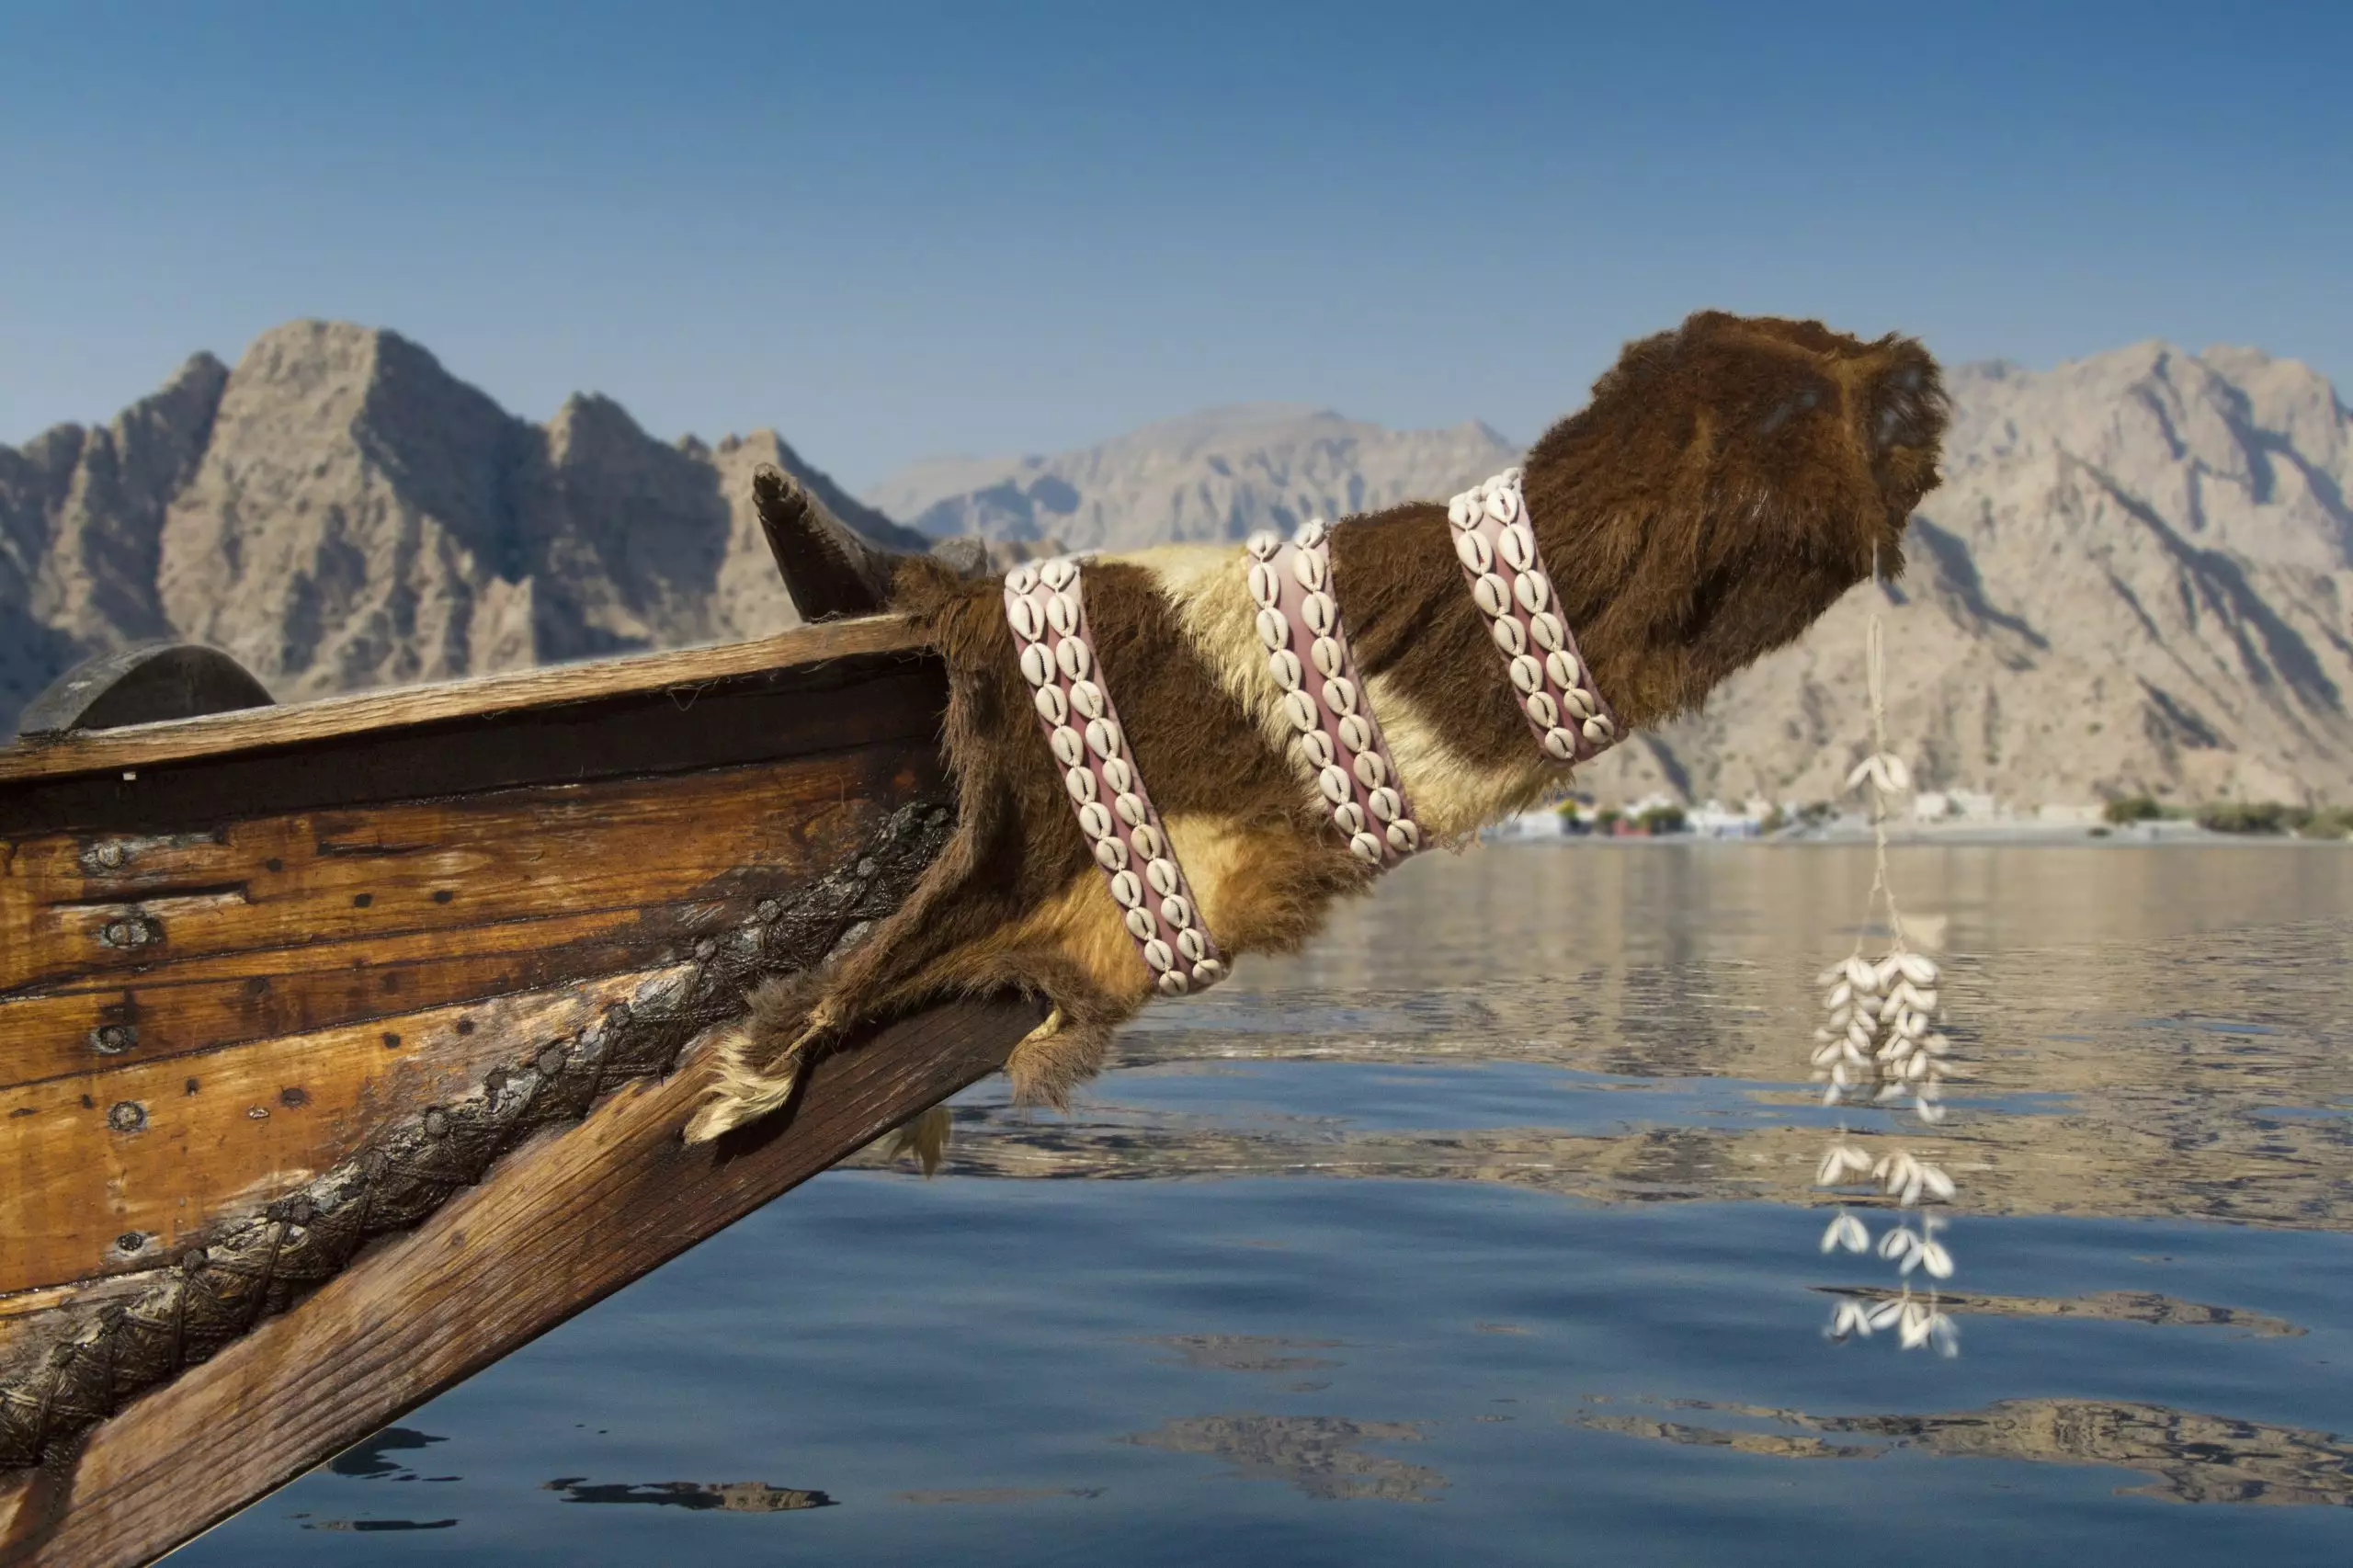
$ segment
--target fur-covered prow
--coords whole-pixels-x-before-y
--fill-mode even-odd
[[[1673,331],[1630,344],[1583,409],[1548,430],[1525,460],[1524,496],[1563,615],[1622,729],[1654,724],[1697,705],[1727,676],[1799,635],[1842,594],[1872,574],[1897,574],[1908,517],[1934,483],[1947,410],[1937,365],[1915,341],[1893,335],[1866,343],[1813,323],[1701,312]],[[902,907],[827,972],[782,982],[757,1002],[688,1138],[707,1139],[782,1106],[801,1062],[855,1028],[953,996],[1017,990],[1051,1004],[1052,1016],[1007,1062],[1017,1097],[1058,1106],[1100,1066],[1112,1031],[1154,994],[1150,975],[1093,860],[1034,714],[997,582],[966,562],[872,552],[843,565],[824,543],[777,550],[790,582],[796,556],[816,560],[835,596],[910,615],[949,667],[947,748],[961,805],[957,831]],[[1296,950],[1321,925],[1335,897],[1366,889],[1375,874],[1348,853],[1296,750],[1254,627],[1245,556],[1236,544],[1170,546],[1086,563],[1084,594],[1103,682],[1207,928],[1226,955]],[[1366,693],[1425,836],[1455,841],[1568,785],[1569,770],[1538,747],[1456,559],[1443,502],[1430,500],[1347,520],[1331,532],[1332,585]]]

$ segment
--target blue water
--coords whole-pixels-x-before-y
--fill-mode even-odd
[[[2353,1562],[2353,853],[2326,849],[1951,849],[1899,853],[1897,892],[1940,929],[1952,1029],[1968,1069],[1942,1129],[1820,1107],[1806,1074],[1813,971],[1848,947],[1869,866],[1835,847],[1513,847],[1415,862],[1298,960],[1244,965],[1229,987],[1140,1020],[1112,1071],[1068,1119],[1014,1111],[989,1084],[962,1097],[948,1170],[929,1181],[868,1157],[794,1192],[216,1529],[175,1560],[190,1562],[1302,1564],[2087,1561],[2291,1564]],[[1893,1265],[1816,1248],[1831,1207],[1811,1183],[1822,1144],[1842,1119],[1859,1142],[1918,1148],[1954,1174],[1945,1294],[1959,1354],[1824,1337],[1837,1290],[1897,1286]]]

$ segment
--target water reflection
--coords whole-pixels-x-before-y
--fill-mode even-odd
[[[1643,1415],[1588,1411],[1573,1419],[1585,1427],[1668,1442],[1795,1459],[1873,1459],[1894,1450],[2069,1465],[2102,1465],[2139,1471],[2154,1478],[2126,1492],[2186,1503],[2353,1506],[2353,1449],[2332,1434],[2128,1403],[2032,1398],[2000,1401],[1977,1410],[1949,1414],[1835,1416],[1700,1402],[1661,1402],[1665,1408],[1701,1411],[1750,1420],[1764,1429],[1692,1423]]]
[[[1224,988],[1148,1014],[1123,1036],[1115,1073],[1066,1119],[1012,1110],[987,1086],[962,1100],[944,1169],[975,1176],[1190,1177],[1286,1173],[1494,1180],[1608,1202],[1757,1200],[1812,1205],[1825,1138],[1838,1127],[1791,1048],[1815,1026],[1809,979],[1870,877],[1867,848],[1495,846],[1414,862],[1288,968],[1245,960]],[[2329,849],[1898,848],[1892,863],[1910,899],[1945,919],[1944,984],[1971,1002],[1954,1034],[1972,1066],[1946,1097],[1964,1116],[1905,1138],[1915,1157],[1966,1186],[1972,1214],[2188,1218],[2295,1228],[2353,1229],[2344,969],[2353,951],[2353,856]],[[1485,1073],[1518,1114],[1468,1126],[1457,1115]],[[1420,1104],[1370,1070],[1448,1069]]]
[[[1424,1423],[1365,1422],[1335,1416],[1244,1414],[1172,1419],[1151,1431],[1125,1436],[1119,1441],[1171,1452],[1211,1456],[1227,1463],[1227,1479],[1281,1482],[1319,1501],[1373,1499],[1411,1503],[1437,1502],[1450,1482],[1438,1471],[1364,1450],[1365,1444],[1420,1441],[1427,1435]]]
[[[822,1491],[778,1487],[758,1482],[715,1483],[672,1482],[643,1483],[596,1483],[580,1477],[562,1477],[543,1483],[543,1490],[560,1493],[564,1503],[643,1505],[702,1511],[764,1514],[833,1506],[834,1500]]]
[[[2229,1327],[2248,1337],[2300,1337],[2308,1332],[2298,1324],[2243,1309],[2184,1301],[2150,1291],[2108,1291],[2064,1299],[1986,1295],[1944,1290],[1938,1294],[1942,1311],[1949,1314],[2029,1318],[2054,1318],[2136,1323],[2164,1326]],[[1833,1296],[1873,1305],[1899,1300],[1902,1293],[1881,1287],[1815,1287]]]

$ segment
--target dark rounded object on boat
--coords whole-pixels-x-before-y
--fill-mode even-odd
[[[271,705],[274,700],[261,683],[226,653],[201,645],[156,642],[142,643],[85,661],[58,677],[26,707],[18,720],[19,737],[131,725]]]

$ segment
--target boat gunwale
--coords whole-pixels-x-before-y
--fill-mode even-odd
[[[801,626],[770,637],[337,695],[307,701],[114,728],[21,737],[0,749],[0,790],[103,772],[261,751],[470,718],[493,719],[511,712],[679,689],[765,672],[870,655],[920,652],[926,643],[904,616],[881,615]]]

